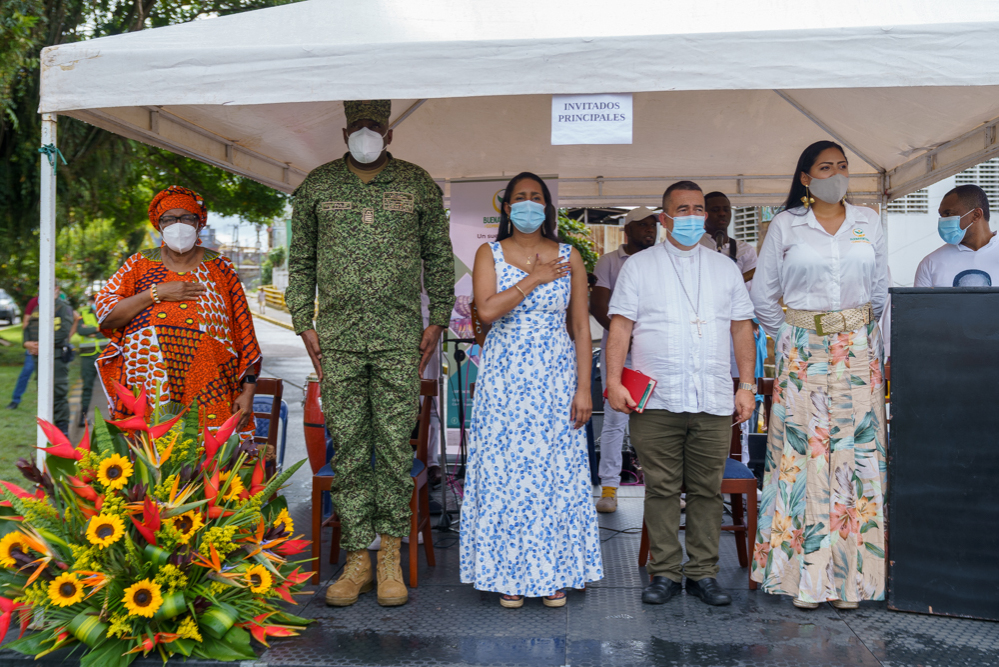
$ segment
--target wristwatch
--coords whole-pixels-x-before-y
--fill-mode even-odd
[[[242,379],[240,384],[250,383],[251,384],[256,384],[257,377],[252,374],[246,374]]]
[[[745,390],[751,392],[756,395],[757,387],[755,384],[740,382],[738,386],[738,390]]]

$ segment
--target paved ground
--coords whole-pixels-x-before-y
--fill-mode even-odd
[[[876,665],[937,667],[999,665],[999,623],[889,612],[883,603],[863,603],[858,611],[840,612],[827,605],[815,611],[796,610],[787,599],[747,590],[747,572],[738,567],[732,534],[722,536],[720,581],[735,599],[730,607],[712,608],[685,594],[663,606],[642,605],[639,594],[646,576],[637,566],[638,532],[615,532],[641,527],[641,487],[624,488],[618,513],[601,517],[605,579],[570,595],[567,607],[550,610],[534,599],[517,611],[500,608],[495,594],[478,592],[458,581],[458,545],[454,533],[435,532],[437,567],[427,567],[421,554],[420,582],[406,607],[380,608],[371,592],[350,608],[328,608],[321,597],[326,583],[341,567],[322,562],[322,586],[312,588],[314,596],[303,596],[298,613],[318,620],[301,638],[275,641],[260,656],[260,664],[287,667],[393,665],[574,665],[737,666],[748,665]],[[258,320],[257,325],[265,357],[264,375],[283,377],[290,414],[287,464],[305,457],[300,388],[312,368],[294,333]],[[309,531],[309,474],[301,471],[286,491],[299,532]],[[27,667],[27,660],[5,651],[0,652],[0,667]],[[329,554],[329,531],[325,532],[322,554]],[[151,667],[160,661],[144,660],[134,664]]]

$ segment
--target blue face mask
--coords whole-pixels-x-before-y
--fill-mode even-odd
[[[518,202],[512,204],[509,217],[513,225],[521,232],[527,234],[533,233],[545,222],[546,218],[545,206],[534,201],[526,200]]]
[[[974,208],[963,216],[952,216],[939,218],[938,223],[938,232],[940,236],[946,243],[959,246],[966,234],[967,228],[961,230],[961,219],[975,210]]]
[[[664,216],[673,219],[673,230],[669,232],[681,246],[692,246],[698,243],[705,232],[704,223],[706,218],[702,215],[692,215],[673,217],[663,213]]]

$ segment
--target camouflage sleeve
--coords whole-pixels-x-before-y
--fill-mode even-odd
[[[288,261],[288,286],[285,292],[285,300],[292,317],[294,331],[299,335],[305,331],[314,328],[317,258],[317,247],[318,237],[317,220],[308,181],[306,181],[294,192],[292,223],[292,237],[290,243]]]
[[[430,300],[429,309],[429,324],[448,327],[455,301],[454,290],[454,261],[449,232],[449,221],[443,207],[442,190],[428,175],[426,188],[420,212],[420,237],[424,287]]]

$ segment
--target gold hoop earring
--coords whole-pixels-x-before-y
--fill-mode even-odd
[[[806,196],[802,197],[801,200],[806,210],[813,204],[815,203],[815,199],[810,196],[810,192],[806,184]]]

